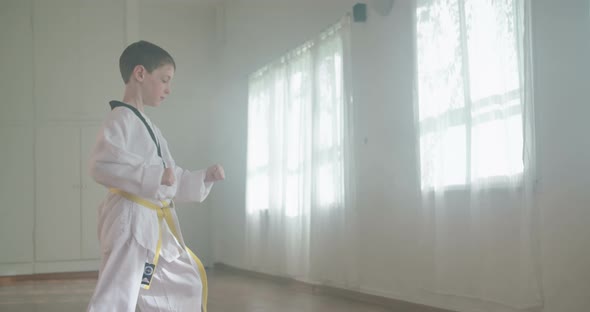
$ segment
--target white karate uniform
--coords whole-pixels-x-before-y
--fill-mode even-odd
[[[175,209],[170,209],[179,237],[175,238],[166,222],[162,222],[162,243],[159,261],[155,269],[149,289],[142,288],[141,283],[145,264],[153,262],[159,235],[158,213],[110,191],[98,210],[98,232],[102,255],[98,282],[87,312],[121,312],[146,311],[201,311],[202,286],[197,265],[185,249]],[[127,107],[116,107],[108,115],[97,137],[97,141],[90,160],[90,173],[97,182],[109,188],[115,188],[150,201],[161,207],[163,201],[187,202],[192,201],[201,202],[206,198],[213,184],[204,182],[205,170],[191,172],[177,167],[169,151],[167,144],[160,131],[142,114],[151,127],[160,146],[162,158],[157,155],[157,148],[143,122]],[[164,169],[162,157],[167,167],[175,168],[176,183],[172,186],[160,185]]]

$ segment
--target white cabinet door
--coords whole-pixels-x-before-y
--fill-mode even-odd
[[[34,45],[34,63],[35,67],[34,84],[34,94],[38,117],[45,119],[70,119],[80,117],[84,111],[80,102],[82,91],[82,81],[80,77],[82,60],[80,50],[80,38],[81,34],[80,25],[80,0],[62,0],[46,1],[38,0],[34,2],[33,17]]]
[[[15,0],[0,1],[0,74],[0,107],[0,120],[13,122],[17,121],[32,120],[33,114],[32,82],[33,78],[33,57],[31,16],[31,1]]]
[[[33,28],[34,33],[35,95],[38,116],[44,120],[101,120],[108,111],[108,101],[123,94],[124,82],[120,77],[118,59],[125,46],[124,37],[125,17],[125,1],[115,0],[88,1],[72,0],[36,0],[34,4]]]
[[[66,126],[48,126],[38,128],[37,132],[35,157],[36,161],[36,212],[35,253],[37,261],[48,261],[80,259],[81,253],[80,193],[81,189],[80,174],[80,127]]]
[[[82,203],[81,207],[82,241],[82,259],[100,259],[100,251],[97,233],[97,208],[104,198],[107,191],[103,186],[95,182],[90,176],[88,172],[88,163],[90,154],[95,142],[96,135],[100,127],[84,127],[82,130],[82,142],[81,146],[82,158],[81,164],[82,184]]]
[[[83,1],[80,11],[81,23],[80,53],[83,60],[79,74],[82,85],[81,104],[84,110],[84,116],[94,120],[102,120],[110,108],[107,101],[120,98],[124,92],[124,84],[119,69],[119,57],[125,47],[125,1],[117,0],[102,0],[100,1]]]
[[[33,259],[34,191],[34,164],[33,149],[34,139],[33,130],[29,127],[0,127],[0,197],[2,201],[0,208],[0,263],[8,264],[25,263],[31,263]]]

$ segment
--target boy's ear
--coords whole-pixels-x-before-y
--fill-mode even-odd
[[[144,78],[147,72],[147,71],[143,65],[136,65],[134,69],[132,74],[134,78],[138,81],[143,81]]]

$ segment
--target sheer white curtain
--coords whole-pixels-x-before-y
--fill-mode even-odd
[[[540,305],[541,298],[535,266],[535,235],[532,188],[534,176],[534,129],[532,105],[532,79],[530,35],[530,0],[416,0],[417,107],[419,128],[420,167],[422,194],[425,212],[424,241],[432,259],[433,280],[429,288],[438,294],[479,299],[517,309]]]
[[[247,191],[246,257],[250,269],[283,276],[288,276],[303,280],[346,283],[355,276],[354,270],[339,270],[351,266],[356,267],[355,258],[349,255],[348,246],[356,249],[352,243],[356,237],[353,221],[354,186],[350,178],[354,162],[350,145],[352,128],[351,117],[351,98],[347,91],[349,64],[348,48],[350,21],[346,16],[339,22],[316,37],[253,74],[249,83]]]

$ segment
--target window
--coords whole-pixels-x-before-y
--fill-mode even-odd
[[[497,181],[521,175],[523,171],[523,86],[521,30],[518,0],[419,0],[416,13],[418,114],[420,133],[420,160],[422,189],[460,186],[482,181]]]
[[[247,192],[246,206],[249,214],[265,211],[276,211],[288,217],[296,217],[307,213],[311,207],[333,207],[340,204],[344,195],[343,152],[344,128],[343,107],[345,99],[343,87],[343,42],[340,33],[341,24],[337,24],[314,40],[308,42],[254,73],[249,80]]]

